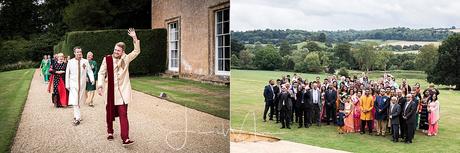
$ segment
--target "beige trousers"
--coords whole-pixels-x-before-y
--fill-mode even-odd
[[[380,134],[385,135],[386,130],[387,126],[387,120],[377,120],[377,134]]]
[[[85,104],[89,105],[93,105],[93,101],[95,92],[95,90],[91,91],[85,91],[86,97]]]

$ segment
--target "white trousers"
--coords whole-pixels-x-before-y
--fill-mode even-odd
[[[81,118],[80,110],[79,105],[75,105],[73,106],[74,118],[79,121]]]

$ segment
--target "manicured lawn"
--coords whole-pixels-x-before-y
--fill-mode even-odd
[[[140,91],[153,96],[159,96],[162,91],[168,95],[168,100],[181,105],[204,112],[217,116],[222,118],[229,119],[229,100],[230,102],[229,93],[229,87],[221,85],[215,85],[188,80],[172,78],[167,78],[155,76],[150,76],[146,77],[136,77],[131,80],[133,89]]]
[[[23,110],[24,105],[27,98],[28,92],[33,75],[35,69],[26,69],[22,70],[19,70],[3,72],[0,73],[0,80],[1,84],[0,93],[0,152],[9,152],[10,146],[13,141],[21,114]]]
[[[279,137],[284,140],[324,147],[354,152],[429,152],[458,152],[460,149],[460,106],[457,102],[460,98],[460,91],[441,90],[441,95],[439,96],[441,108],[441,116],[440,127],[438,136],[433,137],[429,137],[417,131],[414,139],[414,143],[409,145],[402,143],[394,143],[390,141],[390,136],[383,137],[355,134],[356,133],[340,135],[338,134],[335,126],[324,126],[298,129],[296,123],[291,130],[285,129],[280,129],[280,125],[273,122],[262,122],[262,118],[264,106],[263,95],[262,95],[264,86],[268,84],[268,79],[276,79],[288,74],[293,75],[293,72],[265,71],[236,70],[232,69],[232,78],[230,90],[231,100],[231,129],[263,133]],[[426,76],[424,73],[413,71],[396,71],[392,74],[396,76],[399,84],[401,81],[401,77],[406,77],[410,85],[419,82],[423,88],[427,87]],[[316,76],[320,76],[322,82],[326,74],[299,74],[304,78],[311,80],[315,79]],[[374,79],[383,73],[379,72],[370,74],[370,79]],[[444,85],[439,88],[445,88]],[[255,113],[255,122],[253,115]]]

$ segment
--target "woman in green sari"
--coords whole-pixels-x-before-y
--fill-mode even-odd
[[[50,72],[49,74],[50,64],[50,59],[48,59],[48,56],[44,55],[44,57],[42,61],[41,60],[40,68],[42,73],[41,73],[44,77],[45,84],[46,83],[50,82],[49,81]]]

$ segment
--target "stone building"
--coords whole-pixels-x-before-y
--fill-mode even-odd
[[[152,0],[152,28],[165,28],[168,32],[167,62],[168,68],[165,73],[198,80],[223,83],[229,83],[230,71],[230,60],[231,56],[230,49],[230,0]]]

